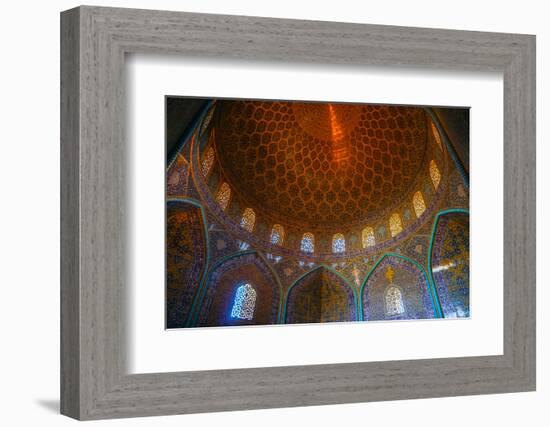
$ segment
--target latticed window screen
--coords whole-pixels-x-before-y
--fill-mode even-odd
[[[375,239],[374,231],[372,227],[365,227],[362,232],[362,244],[363,248],[371,247],[375,245],[376,242]]]
[[[215,106],[212,106],[209,110],[203,121],[201,131],[201,135],[205,132],[213,117],[214,112],[215,110]]]
[[[332,243],[332,249],[333,253],[344,253],[345,251],[345,239],[343,234],[339,233],[338,233],[333,236]]]
[[[425,212],[426,208],[425,202],[422,194],[421,191],[418,191],[414,193],[413,198],[413,204],[414,208],[417,218],[419,217]]]
[[[254,228],[255,220],[255,214],[254,210],[250,208],[246,208],[242,216],[241,221],[241,227],[249,232],[252,232]]]
[[[392,237],[394,237],[398,234],[402,232],[403,229],[400,215],[397,213],[395,213],[390,216],[389,225],[390,230]]]
[[[206,151],[202,160],[201,167],[202,176],[207,177],[211,170],[214,163],[214,156],[215,158],[214,150],[212,146],[210,146]]]
[[[282,245],[282,244],[284,240],[284,227],[279,224],[275,224],[272,229],[271,238],[271,240],[270,238],[272,244]]]
[[[241,319],[248,320],[252,320],[254,315],[255,306],[256,300],[256,292],[254,288],[248,283],[244,283],[238,287],[235,295],[233,307],[231,313],[231,317]]]
[[[216,195],[216,200],[219,205],[220,205],[221,209],[225,211],[229,203],[230,198],[231,194],[231,189],[228,184],[224,182],[220,187]]]
[[[313,253],[314,251],[314,235],[308,232],[303,235],[301,243],[301,251],[307,253]]]
[[[441,138],[438,130],[434,123],[432,121],[431,125],[432,133],[436,142],[441,150],[443,149]]]
[[[430,176],[433,184],[436,189],[438,188],[441,179],[441,175],[438,167],[434,160],[431,160],[429,166]]]
[[[386,301],[386,315],[391,316],[399,315],[404,313],[404,306],[401,292],[399,288],[395,286],[390,286],[386,291],[385,299]]]

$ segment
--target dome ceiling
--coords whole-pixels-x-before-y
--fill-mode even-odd
[[[215,136],[216,150],[224,175],[231,185],[251,207],[278,222],[306,227],[311,226],[332,228],[361,222],[390,211],[405,198],[410,196],[416,177],[425,165],[427,148],[426,115],[422,109],[385,106],[286,102],[222,101],[219,106]]]

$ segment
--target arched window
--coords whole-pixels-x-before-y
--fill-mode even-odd
[[[231,317],[241,319],[248,320],[252,320],[254,315],[255,306],[256,300],[256,292],[254,288],[248,283],[242,283],[237,289],[235,294],[233,307],[231,313]]]
[[[216,195],[216,200],[219,205],[220,205],[221,209],[225,211],[229,203],[231,194],[231,189],[228,184],[224,182],[220,187]]]
[[[204,154],[201,165],[201,170],[203,177],[207,177],[211,170],[214,162],[214,150],[212,146],[210,146],[206,151]]]
[[[333,235],[332,244],[332,249],[333,253],[337,254],[340,253],[344,253],[346,244],[345,243],[345,238],[343,234],[339,233]]]
[[[246,208],[242,216],[240,226],[241,224],[241,227],[249,232],[252,232],[254,228],[255,220],[255,214],[254,210],[250,208]]]
[[[362,244],[363,248],[371,247],[375,245],[376,242],[375,239],[374,231],[372,227],[365,227],[362,232]]]
[[[418,218],[425,212],[426,208],[425,202],[422,194],[421,191],[418,191],[414,193],[413,198],[413,204],[414,208],[417,218]]]
[[[433,122],[431,123],[432,133],[436,142],[441,150],[443,149],[441,138],[438,130],[434,123]]]
[[[204,133],[211,121],[212,120],[215,109],[215,105],[213,105],[209,110],[206,115],[203,121],[201,131],[201,135]]]
[[[430,176],[435,189],[437,189],[439,185],[441,179],[441,175],[438,167],[434,160],[431,160],[429,166]]]
[[[393,238],[397,235],[402,232],[402,222],[399,213],[395,213],[390,216],[389,225],[390,231]]]
[[[312,233],[306,232],[303,236],[301,242],[301,251],[307,253],[313,253],[314,251],[314,236]]]
[[[283,244],[284,238],[284,227],[279,224],[275,224],[272,229],[271,236],[270,240],[272,244],[281,245]]]
[[[385,296],[386,308],[386,312],[387,316],[392,316],[399,315],[404,313],[404,307],[401,290],[395,286],[391,286],[387,288]]]

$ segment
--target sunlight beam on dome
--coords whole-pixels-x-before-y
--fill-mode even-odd
[[[328,104],[329,112],[330,123],[332,131],[332,157],[333,161],[337,164],[347,161],[349,157],[348,142],[344,137],[344,133],[340,124],[335,110],[332,104]]]

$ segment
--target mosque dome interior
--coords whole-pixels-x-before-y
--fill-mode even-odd
[[[167,98],[166,230],[167,328],[244,325],[469,317],[469,134],[468,109],[291,101],[196,99]]]

